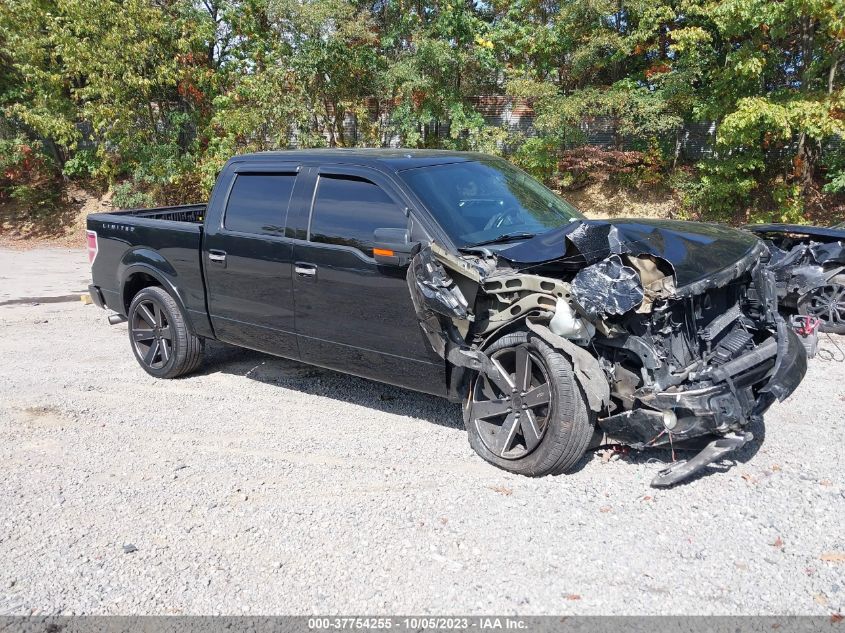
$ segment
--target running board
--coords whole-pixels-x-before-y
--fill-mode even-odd
[[[753,439],[753,433],[747,432],[742,435],[726,436],[710,442],[707,446],[691,459],[678,461],[660,471],[652,481],[650,486],[659,488],[672,486],[703,470],[708,465],[718,460],[728,453],[740,448]]]

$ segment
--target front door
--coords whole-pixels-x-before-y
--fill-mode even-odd
[[[293,282],[296,308],[296,323],[302,361],[440,395],[445,392],[445,364],[430,348],[417,321],[405,277],[408,267],[379,265],[373,258],[374,230],[381,228],[420,230],[414,227],[406,207],[391,186],[377,175],[351,168],[318,169],[305,239],[296,241],[294,248],[295,273]]]

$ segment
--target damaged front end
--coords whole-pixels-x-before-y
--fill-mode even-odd
[[[568,358],[589,408],[596,414],[598,428],[609,440],[640,449],[657,446],[706,447],[692,460],[672,463],[651,484],[664,487],[683,480],[752,438],[746,429],[777,400],[783,400],[794,391],[806,372],[806,355],[800,341],[777,312],[777,292],[773,273],[767,268],[768,252],[757,239],[721,247],[720,252],[702,251],[699,266],[690,260],[692,250],[706,247],[689,234],[659,224],[619,226],[606,222],[581,222],[505,249],[472,248],[457,256],[434,243],[422,249],[411,261],[407,279],[420,323],[434,350],[447,361],[451,372],[450,390],[455,400],[465,398],[476,372],[497,384],[505,384],[500,367],[485,354],[486,347],[508,332],[529,331]],[[672,256],[683,243],[685,258]]]

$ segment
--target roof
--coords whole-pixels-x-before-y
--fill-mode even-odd
[[[316,149],[272,151],[247,154],[237,157],[255,160],[276,158],[287,161],[299,161],[308,163],[325,162],[360,165],[387,168],[393,171],[400,171],[420,167],[484,159],[490,159],[488,155],[478,153],[442,150],[394,149],[372,149],[356,148],[334,149]]]

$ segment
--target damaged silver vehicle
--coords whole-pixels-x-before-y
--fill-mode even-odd
[[[422,245],[411,259],[407,277],[418,319],[433,348],[452,367],[450,393],[461,396],[471,445],[484,459],[503,469],[534,477],[573,470],[596,435],[638,449],[658,446],[701,449],[693,458],[674,462],[658,474],[651,485],[669,486],[685,479],[752,439],[749,429],[775,401],[789,397],[806,373],[805,349],[778,312],[775,276],[768,268],[770,254],[763,242],[748,233],[713,224],[636,220],[590,221],[546,188],[505,161],[477,155],[470,160],[398,170],[398,175],[448,234],[451,243]]]
[[[771,252],[770,270],[775,274],[781,307],[788,311],[818,319],[821,331],[841,334],[845,334],[845,222],[831,227],[821,227],[781,224],[767,224],[749,225],[744,227],[765,240]]]

